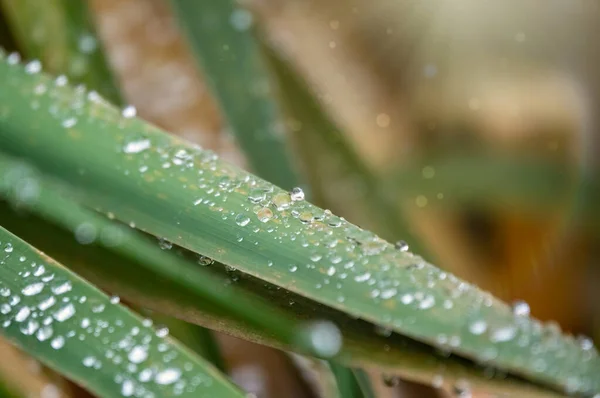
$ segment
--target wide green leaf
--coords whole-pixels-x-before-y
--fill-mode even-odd
[[[23,350],[76,381],[93,393],[106,397],[151,394],[163,397],[178,396],[244,397],[242,393],[208,364],[149,324],[119,304],[117,298],[107,296],[51,259],[0,227],[0,240],[2,249],[0,253],[0,332]]]
[[[570,392],[592,393],[600,391],[600,362],[593,344],[587,339],[575,340],[550,325],[544,325],[471,285],[427,263],[420,257],[396,248],[382,239],[304,201],[299,192],[291,194],[220,160],[212,153],[189,145],[137,119],[122,117],[118,110],[95,97],[56,83],[44,74],[32,74],[10,60],[0,62],[0,78],[3,82],[0,98],[0,144],[4,150],[27,159],[49,173],[75,186],[87,205],[112,214],[116,218],[189,249],[208,256],[250,275],[349,314],[455,354]]]

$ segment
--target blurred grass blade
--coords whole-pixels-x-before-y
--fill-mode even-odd
[[[444,350],[562,390],[585,393],[600,392],[600,361],[592,343],[587,340],[577,341],[552,327],[513,312],[511,307],[469,284],[436,268],[419,257],[395,248],[392,244],[258,178],[220,160],[212,153],[186,144],[135,118],[123,118],[118,110],[95,97],[55,83],[43,73],[29,74],[10,58],[0,62],[0,81],[4,82],[0,96],[0,144],[4,150],[25,158],[45,171],[76,187],[86,205],[112,213],[119,221],[134,222],[141,229],[224,263],[248,274],[356,317],[372,322],[387,334],[395,331]],[[323,353],[336,353],[338,341],[321,346]],[[47,90],[35,90],[42,85]]]
[[[381,189],[381,182],[361,159],[348,140],[328,116],[307,85],[286,61],[276,51],[265,44],[262,47],[271,65],[278,84],[280,94],[287,111],[292,118],[289,122],[291,136],[295,147],[303,160],[303,165],[311,186],[322,205],[341,212],[361,224],[373,229],[386,239],[397,240],[401,239],[407,242],[413,251],[423,254],[424,250],[417,237],[413,235],[407,221],[399,211],[397,197],[388,193],[389,189]]]
[[[0,4],[10,25],[11,30],[22,50],[23,56],[31,60],[40,60],[44,65],[46,70],[56,75],[64,74],[75,83],[81,83],[95,90],[115,104],[121,104],[120,96],[105,58],[101,45],[96,36],[91,14],[88,9],[87,0],[0,0]]]
[[[92,392],[102,397],[129,396],[139,391],[160,396],[182,396],[197,397],[199,393],[217,397],[244,397],[242,393],[209,365],[176,342],[160,336],[141,319],[92,286],[76,276],[54,261],[0,227],[0,239],[2,243],[0,275],[0,288],[3,297],[0,311],[1,333],[18,346],[44,363],[78,382]]]
[[[209,1],[183,0],[172,0],[171,3],[187,35],[192,49],[196,54],[215,96],[221,105],[221,109],[240,146],[246,155],[254,172],[277,185],[290,189],[294,186],[297,176],[292,164],[288,159],[290,155],[285,145],[285,134],[282,116],[278,105],[273,96],[269,74],[256,43],[248,31],[252,24],[252,15],[231,0]]]
[[[371,384],[371,380],[368,374],[364,370],[360,369],[354,370],[354,375],[359,386],[362,392],[363,398],[377,398],[375,393]]]
[[[388,178],[389,185],[403,187],[397,192],[398,197],[412,197],[418,194],[433,198],[442,191],[444,200],[438,202],[439,206],[455,207],[462,204],[476,203],[491,206],[510,207],[542,216],[559,205],[576,201],[575,192],[577,182],[569,172],[568,165],[542,158],[523,158],[494,152],[486,154],[464,153],[459,156],[424,159],[396,172]],[[600,187],[597,181],[583,179],[580,190],[587,192],[578,199],[583,223],[598,228],[600,224],[600,213],[598,204],[600,200]],[[426,166],[435,174],[435,178],[423,178],[422,171]]]
[[[363,395],[361,387],[358,382],[352,370],[338,364],[332,361],[329,364],[331,370],[335,377],[338,388],[342,397],[347,398],[368,398]]]
[[[190,290],[201,297],[204,302],[240,318],[259,330],[267,331],[280,341],[291,344],[296,335],[297,325],[282,314],[273,311],[259,299],[250,297],[238,291],[233,287],[222,289],[227,281],[212,275],[207,269],[196,264],[190,264],[142,238],[133,230],[113,222],[99,214],[81,207],[69,197],[68,191],[45,179],[28,166],[0,153],[0,196],[11,201],[15,205],[33,212],[67,230],[72,231],[74,242],[85,245],[94,244],[123,257],[123,262],[132,261],[137,264],[136,276],[141,272],[157,275],[165,282],[170,281],[183,290]],[[23,191],[34,190],[36,196],[34,202],[23,196]]]

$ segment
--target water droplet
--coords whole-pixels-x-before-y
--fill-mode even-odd
[[[512,304],[512,311],[515,316],[524,317],[529,316],[530,314],[530,308],[528,304],[524,301],[520,300],[516,301]]]
[[[396,249],[403,252],[407,252],[409,250],[409,246],[408,243],[402,240],[398,241],[394,245]]]
[[[81,52],[85,54],[91,54],[97,49],[98,45],[96,38],[94,36],[87,34],[85,34],[80,37],[79,38],[78,43],[78,47]]]
[[[243,227],[247,225],[250,221],[250,218],[244,214],[238,214],[235,219],[236,224]]]
[[[62,123],[62,127],[67,128],[71,128],[75,126],[77,122],[77,119],[73,117],[65,119]]]
[[[200,255],[198,259],[198,263],[201,265],[206,266],[212,265],[214,262],[214,260],[206,256]]]
[[[260,222],[266,223],[273,218],[273,213],[270,209],[266,208],[262,208],[257,212],[257,216]]]
[[[512,340],[517,334],[517,330],[515,326],[511,325],[507,325],[493,330],[490,335],[491,342],[504,342]]]
[[[397,289],[393,288],[389,288],[387,289],[383,289],[380,294],[380,297],[385,300],[393,298],[397,293]]]
[[[123,107],[122,113],[121,111],[123,117],[128,118],[132,118],[136,116],[137,112],[136,108],[134,106],[130,105],[129,105],[124,108]]]
[[[38,328],[39,328],[39,324],[40,323],[35,320],[31,319],[30,320],[21,326],[20,331],[25,335],[33,335]]]
[[[363,282],[367,281],[371,278],[371,274],[370,272],[366,272],[366,273],[355,276],[354,279],[357,282]]]
[[[93,367],[97,360],[94,356],[88,356],[84,358],[82,362],[84,366],[89,367]]]
[[[148,354],[147,350],[143,347],[139,346],[134,346],[131,350],[128,355],[128,357],[129,361],[133,363],[138,364],[142,362],[147,359],[148,355]]]
[[[65,341],[64,337],[60,336],[56,336],[51,342],[51,347],[57,350],[63,347],[65,343]]]
[[[41,292],[45,286],[43,282],[37,282],[39,283],[34,283],[27,286],[22,289],[22,294],[26,296],[32,296],[37,294]]]
[[[272,203],[276,206],[277,210],[281,211],[286,209],[290,207],[292,200],[288,194],[286,193],[281,192],[273,196],[272,201]]]
[[[54,294],[58,295],[63,294],[71,290],[72,288],[71,282],[67,281],[55,287],[54,287],[51,289]]]
[[[5,252],[7,253],[11,253],[13,251],[13,247],[11,243],[7,243],[4,249]]]
[[[266,193],[264,189],[256,188],[249,190],[248,198],[250,202],[254,203],[258,203],[265,199],[266,197]]]
[[[90,223],[87,222],[80,224],[76,227],[75,232],[75,237],[78,243],[84,245],[92,244],[95,240],[97,235],[96,227]]]
[[[34,74],[38,73],[42,70],[42,66],[40,61],[38,60],[33,60],[31,61],[25,65],[25,69],[26,73],[30,74]]]
[[[238,31],[245,31],[251,27],[253,22],[253,18],[251,13],[245,9],[237,8],[231,14],[230,18],[230,22],[234,29]]]
[[[308,325],[305,330],[309,339],[310,344],[317,355],[324,357],[332,357],[338,353],[342,346],[342,336],[338,327],[333,323],[329,321],[317,321]]]
[[[427,295],[427,296],[423,298],[419,304],[419,308],[422,309],[427,309],[432,308],[435,304],[435,299],[433,296],[429,295]]]
[[[69,303],[55,312],[53,316],[57,321],[62,322],[66,321],[67,320],[72,317],[75,313],[75,308],[73,304]]]
[[[181,370],[174,368],[168,368],[161,371],[156,374],[154,379],[157,384],[163,385],[167,385],[171,384],[175,382],[179,379],[181,375]]]
[[[162,338],[166,337],[169,333],[169,331],[168,327],[164,326],[162,327],[157,328],[155,333],[157,337]]]
[[[159,247],[163,250],[171,250],[173,246],[173,244],[169,241],[163,238],[159,238],[158,241]]]
[[[469,330],[472,334],[476,335],[480,335],[484,333],[487,329],[487,323],[482,320],[478,320],[473,322],[469,325]]]
[[[135,387],[134,383],[130,380],[126,380],[122,382],[121,391],[121,395],[125,397],[128,397],[133,395],[135,391]]]
[[[43,326],[37,331],[36,336],[38,340],[42,342],[47,340],[48,339],[53,336],[53,331],[52,327],[48,325],[49,326]]]
[[[582,350],[587,351],[591,350],[594,348],[594,344],[591,338],[581,335],[577,337],[577,340]]]
[[[22,322],[26,320],[31,313],[31,310],[28,308],[30,307],[22,307],[17,313],[15,316],[15,321],[18,322]]]
[[[407,294],[402,295],[401,299],[400,299],[403,304],[407,305],[413,302],[414,300],[414,296],[410,294],[407,293]]]
[[[302,189],[298,187],[294,187],[290,193],[290,197],[292,201],[301,201],[305,199],[305,195]]]
[[[292,265],[289,267],[289,271],[292,272],[296,272],[298,268],[296,265]]]
[[[111,304],[118,304],[120,301],[120,297],[116,295],[112,295],[114,296],[111,296],[109,301],[110,301]]]
[[[123,148],[123,152],[127,153],[128,154],[134,154],[139,153],[150,148],[151,146],[151,141],[148,139],[138,139],[140,140],[136,140],[128,142]]]
[[[49,308],[56,303],[56,300],[54,296],[49,296],[49,297],[38,304],[38,308],[43,311],[47,310]]]

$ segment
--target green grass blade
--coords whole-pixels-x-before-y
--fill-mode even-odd
[[[247,30],[251,27],[252,16],[230,0],[213,1],[173,0],[171,3],[188,37],[192,50],[196,54],[209,83],[225,117],[240,146],[246,154],[252,169],[258,174],[278,185],[290,189],[294,186],[297,176],[285,145],[283,121],[279,107],[271,91],[269,73],[254,40]]]
[[[360,369],[354,370],[354,375],[359,386],[362,392],[364,398],[377,398],[371,384],[371,381],[368,375],[365,371]]]
[[[334,374],[338,388],[342,397],[347,398],[364,398],[362,391],[357,379],[354,374],[352,370],[338,364],[334,362],[330,362],[329,365],[333,374]]]
[[[443,200],[437,201],[436,206],[454,207],[466,204],[477,203],[493,207],[510,207],[541,216],[566,203],[575,201],[575,181],[567,164],[540,158],[531,158],[525,159],[493,152],[485,155],[470,153],[466,153],[459,156],[451,156],[418,160],[388,178],[388,185],[403,187],[397,192],[398,198],[408,198],[422,195],[434,199],[439,193],[443,193]],[[600,212],[597,204],[600,199],[600,186],[597,181],[585,180],[580,183],[585,194],[580,199],[582,222],[597,229],[600,225]],[[424,178],[422,171],[426,166],[436,175],[432,178]]]
[[[105,58],[101,45],[96,36],[92,18],[85,0],[47,0],[43,1],[29,0],[0,0],[0,5],[3,9],[12,31],[22,49],[22,55],[31,60],[40,60],[48,71],[56,75],[64,74],[75,83],[81,83],[95,90],[115,104],[119,104],[122,99],[114,83],[113,77]]]
[[[69,197],[69,193],[64,188],[45,179],[31,167],[7,157],[0,152],[0,192],[0,196],[11,201],[15,206],[35,213],[72,233],[73,243],[81,243],[82,238],[85,244],[95,244],[110,252],[120,255],[123,259],[121,266],[137,277],[140,272],[157,275],[164,282],[168,281],[184,291],[193,291],[205,302],[223,311],[238,317],[259,330],[267,331],[279,340],[287,344],[292,344],[299,326],[281,313],[271,311],[268,305],[261,303],[259,299],[245,295],[232,287],[224,290],[222,286],[227,284],[227,280],[214,276],[206,268],[173,256],[167,251],[139,236],[135,231],[115,223],[103,216],[81,207]],[[36,200],[31,202],[22,196],[23,183],[33,184],[28,187],[35,190]],[[82,232],[90,236],[78,237]],[[124,266],[129,261],[135,263]]]
[[[389,374],[424,383],[438,382],[441,378],[449,387],[455,382],[467,380],[472,387],[499,394],[512,394],[522,397],[551,397],[553,393],[500,374],[498,378],[490,378],[489,373],[453,356],[440,355],[430,347],[396,335],[386,337],[376,333],[371,325],[310,301],[302,297],[237,272],[232,272],[219,264],[215,263],[209,267],[212,272],[229,281],[222,286],[227,289],[234,288],[259,295],[292,318],[302,323],[312,320],[327,319],[339,325],[344,343],[336,360],[351,367],[374,367]],[[79,274],[137,304],[242,338],[286,350],[299,349],[275,338],[270,332],[258,331],[252,322],[246,322],[214,307],[206,305],[207,300],[201,295],[157,274],[145,271],[138,263],[126,260],[91,245],[82,245],[75,241],[72,230],[64,231],[38,219],[24,216],[21,202],[11,200],[13,211],[0,203],[2,223],[62,262],[67,264]],[[236,289],[236,298],[243,296]],[[286,316],[284,321],[293,326]]]
[[[360,224],[370,227],[383,237],[395,241],[401,239],[407,242],[413,251],[424,254],[424,250],[417,237],[412,234],[406,219],[400,214],[397,197],[389,194],[389,188],[383,189],[381,180],[371,171],[336,125],[328,116],[307,85],[293,69],[275,50],[263,45],[263,49],[271,65],[278,84],[279,90],[287,111],[295,122],[290,131],[295,147],[304,160],[303,164],[312,189],[321,204],[334,210],[338,209]],[[340,189],[332,189],[332,182]]]
[[[515,315],[509,306],[463,281],[434,267],[415,255],[395,249],[393,245],[302,200],[291,201],[289,193],[220,160],[213,154],[188,145],[135,118],[123,118],[116,108],[64,86],[57,86],[44,74],[29,75],[21,66],[0,61],[0,76],[3,86],[0,96],[0,144],[4,150],[23,157],[78,189],[87,205],[109,212],[122,221],[135,223],[140,228],[266,281],[344,312],[442,349],[557,388],[589,394],[600,391],[600,362],[596,351],[587,341],[579,342],[526,316]],[[48,88],[44,91],[35,89],[41,85]]]
[[[197,397],[199,393],[217,397],[244,397],[242,393],[208,364],[171,339],[157,336],[157,332],[128,310],[51,259],[0,227],[0,238],[2,249],[0,256],[0,287],[2,294],[0,317],[1,326],[0,332],[12,342],[47,365],[59,371],[99,396],[108,397],[133,395],[137,389],[160,396],[182,396]]]

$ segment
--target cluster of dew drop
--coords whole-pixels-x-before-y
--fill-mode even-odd
[[[0,267],[13,269],[18,282],[8,286],[0,281],[0,327],[4,333],[18,334],[20,343],[32,346],[45,345],[56,351],[67,350],[70,356],[78,356],[82,367],[97,371],[107,367],[112,372],[110,380],[116,383],[122,397],[159,397],[165,394],[177,396],[187,392],[199,391],[213,384],[213,379],[203,372],[167,339],[168,329],[164,327],[153,328],[152,322],[148,319],[140,321],[130,316],[122,309],[115,307],[120,299],[116,296],[109,298],[96,291],[81,295],[81,286],[74,286],[65,271],[37,260],[33,261],[18,253],[11,242],[0,242]],[[14,284],[20,288],[11,288]]]
[[[493,362],[504,368],[532,369],[537,374],[559,375],[566,360],[591,369],[597,365],[597,352],[588,339],[563,336],[555,324],[543,324],[529,317],[528,304],[517,301],[512,309],[507,309],[490,295],[444,271],[439,270],[410,252],[406,242],[400,241],[393,245],[331,213],[306,203],[303,189],[295,188],[289,192],[281,191],[248,174],[235,172],[222,164],[212,152],[179,147],[168,147],[143,144],[154,151],[141,150],[143,162],[148,161],[155,153],[163,159],[162,168],[171,171],[163,175],[162,180],[177,180],[180,171],[195,173],[195,184],[190,180],[181,185],[184,190],[193,186],[196,194],[192,206],[220,213],[221,220],[233,222],[246,232],[236,237],[237,243],[258,246],[267,239],[274,243],[299,245],[310,253],[305,261],[292,261],[282,266],[292,279],[301,274],[311,276],[303,279],[313,284],[309,289],[317,289],[335,305],[341,305],[347,311],[359,303],[350,304],[350,300],[371,301],[392,311],[382,311],[382,317],[373,320],[383,325],[376,329],[380,334],[389,335],[394,330],[427,340],[446,352],[464,353],[484,363]],[[567,391],[589,391],[594,381],[574,376],[566,379]],[[360,292],[362,296],[349,296],[347,291]],[[229,199],[240,195],[245,199],[240,202]],[[273,262],[269,260],[265,266],[273,267]],[[423,323],[436,326],[425,329]]]
[[[356,227],[327,210],[321,210],[307,203],[302,189],[295,188],[289,192],[281,191],[249,175],[229,172],[219,162],[215,155],[208,151],[192,152],[184,148],[172,149],[156,148],[156,152],[171,165],[179,166],[179,170],[196,170],[199,195],[193,202],[193,207],[204,207],[220,213],[223,220],[230,220],[246,231],[236,242],[257,245],[265,238],[280,244],[292,242],[306,249],[310,254],[305,262],[295,261],[283,265],[288,274],[311,273],[312,288],[320,290],[336,303],[342,306],[352,299],[346,292],[362,291],[361,301],[368,300],[393,309],[376,321],[385,323],[385,327],[378,328],[381,334],[388,335],[394,330],[426,338],[447,352],[462,352],[483,362],[497,361],[501,367],[529,368],[540,374],[560,372],[561,367],[552,368],[555,357],[592,365],[598,356],[595,348],[584,339],[565,336],[552,324],[542,324],[530,318],[527,303],[517,301],[512,310],[504,310],[502,305],[489,295],[461,280],[432,266],[410,252],[406,242],[400,241],[392,245],[369,232]],[[584,391],[591,388],[589,380],[571,377],[567,381],[569,391]],[[226,204],[235,194],[242,194],[245,199],[236,211]],[[440,326],[425,330],[420,319],[424,316]],[[455,333],[437,333],[436,330],[448,330],[449,325]],[[519,353],[506,355],[512,347],[518,347]],[[164,178],[177,178],[177,169],[173,168],[173,174]],[[273,267],[273,261],[267,261],[267,267]]]
[[[301,189],[284,192],[247,173],[221,162],[213,152],[175,143],[149,129],[132,134],[126,133],[120,151],[130,160],[132,167],[122,171],[125,176],[137,171],[148,183],[161,184],[166,192],[173,189],[187,190],[193,197],[189,206],[204,215],[218,214],[222,221],[234,223],[245,232],[234,237],[238,244],[258,246],[265,242],[303,248],[288,263],[275,265],[270,259],[266,264],[251,264],[247,267],[271,267],[287,271],[297,294],[320,289],[318,298],[353,314],[384,326],[383,330],[394,330],[436,345],[441,349],[465,355],[484,363],[492,362],[501,368],[527,370],[540,375],[560,378],[570,392],[585,392],[598,387],[599,381],[586,378],[598,368],[598,352],[589,339],[563,335],[555,324],[543,324],[529,317],[526,304],[520,303],[512,310],[477,288],[429,264],[409,251],[405,241],[392,245],[370,232],[360,229],[328,211],[317,208],[306,202]],[[61,120],[63,128],[68,129],[76,125],[78,113],[85,115],[84,101],[104,105],[98,95],[78,88],[74,91],[66,111],[58,112],[59,106],[49,110]],[[135,111],[129,107],[117,113],[119,126],[126,126],[125,121],[135,116]],[[40,68],[36,62],[25,67],[26,73],[38,73]],[[261,268],[260,273],[272,283],[278,284],[286,281],[271,278]],[[43,88],[34,88],[34,97],[47,91]],[[55,86],[65,86],[65,78],[55,80]],[[9,55],[8,64],[18,63],[17,57]],[[577,372],[565,372],[570,363]]]

